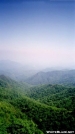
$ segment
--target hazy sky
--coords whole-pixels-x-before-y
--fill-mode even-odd
[[[71,67],[75,67],[75,1],[73,0],[0,0],[0,60],[7,60],[7,59],[20,62],[26,63],[37,66],[49,67],[56,66]]]

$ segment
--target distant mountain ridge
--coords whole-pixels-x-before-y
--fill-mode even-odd
[[[33,85],[46,84],[75,84],[75,70],[59,70],[55,71],[45,72],[40,72],[31,77],[26,80],[26,82]]]
[[[25,82],[32,85],[48,84],[62,84],[71,85],[75,85],[75,71],[74,69],[70,70],[66,69],[58,70],[59,69],[55,70],[54,70],[47,68],[49,69],[42,70],[40,71],[33,68],[29,66],[29,67],[26,65],[24,66],[19,63],[12,61],[6,60],[2,60],[4,61],[0,61],[0,75],[6,75],[4,76],[9,77],[14,80],[22,82]],[[50,71],[47,71],[48,70]]]

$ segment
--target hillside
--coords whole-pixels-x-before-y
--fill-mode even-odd
[[[31,77],[26,80],[26,82],[33,85],[48,84],[60,84],[71,85],[75,85],[75,70],[60,70],[56,71],[44,72],[40,72]]]
[[[60,85],[47,85],[36,87],[29,87],[22,84],[14,81],[11,79],[3,75],[1,75],[0,78],[0,83],[3,81],[5,83],[6,81],[6,85],[0,84],[0,131],[1,134],[34,134],[32,133],[39,134],[48,134],[45,132],[49,130],[52,131],[57,131],[55,130],[63,131],[68,130],[74,131],[75,129],[75,113],[74,115],[75,109],[75,103],[73,103],[73,106],[68,109],[67,107],[61,106],[60,107],[61,103],[59,103],[59,107],[58,108],[55,104],[51,105],[41,100],[46,100],[45,98],[53,95],[54,97],[55,98],[51,98],[51,100],[54,104],[54,99],[58,104],[57,99],[57,97],[53,94],[57,95],[59,92],[59,96],[61,99],[61,93],[63,93],[63,97],[65,100],[65,96],[67,100],[70,95],[70,97],[74,95],[75,95],[75,89],[70,87],[70,92],[68,92],[69,88],[64,87]],[[32,94],[34,93],[35,95]],[[66,92],[66,96],[65,94]],[[39,102],[38,100],[39,98]],[[71,94],[68,94],[69,93]],[[68,106],[68,103],[67,104]]]
[[[14,103],[16,99],[20,99],[24,97],[25,96],[24,91],[25,93],[25,88],[23,88],[23,86],[21,84],[14,81],[8,77],[7,77],[3,75],[1,75],[0,78],[0,134],[18,134],[16,133],[21,134],[21,133],[23,134],[27,134],[27,133],[29,134],[34,133],[39,134],[37,133],[42,134],[44,133],[36,127],[38,126],[30,119],[28,117],[25,113],[21,112],[21,108],[20,110],[17,106],[16,108],[16,105],[13,105],[13,101]]]
[[[9,77],[2,75],[0,75],[0,100],[5,99],[9,99],[7,100],[11,99],[11,100],[16,97],[16,98],[19,97],[23,96],[28,92],[29,88],[30,86],[31,88],[31,86],[25,83],[21,82],[17,82],[13,80]]]

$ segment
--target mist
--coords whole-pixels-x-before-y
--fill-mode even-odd
[[[53,47],[45,47],[45,49],[42,45],[42,47],[25,47],[27,48],[23,47],[24,48],[20,47],[21,48],[16,50],[12,49],[12,50],[5,49],[5,52],[3,49],[3,53],[1,50],[0,55],[0,60],[8,60],[18,62],[22,64],[23,65],[28,65],[32,67],[32,66],[36,68],[41,68],[39,69],[44,68],[54,67],[69,68],[75,68],[75,58],[74,60],[75,54],[75,49],[69,48],[57,47],[59,48]]]

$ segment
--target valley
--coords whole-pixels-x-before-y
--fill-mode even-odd
[[[46,73],[44,72],[41,73],[39,72],[32,76],[26,79],[17,79],[16,81],[5,74],[1,74],[0,77],[0,134],[34,134],[32,133],[39,134],[47,134],[48,129],[50,131],[75,131],[75,84],[74,80],[75,74],[74,76],[75,70],[62,71],[58,70],[60,71],[51,71]],[[16,74],[15,72],[15,76],[16,78]],[[52,81],[50,81],[51,79],[52,77]],[[48,77],[49,79],[49,80],[47,79]],[[33,84],[32,82],[33,80]],[[36,82],[37,80],[37,84]]]

